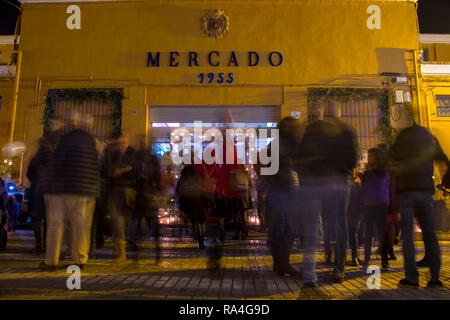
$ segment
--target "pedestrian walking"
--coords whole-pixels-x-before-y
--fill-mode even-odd
[[[363,240],[363,239],[359,237],[359,231],[361,227],[362,216],[361,213],[363,204],[361,190],[361,180],[358,171],[357,173],[356,169],[354,174],[353,179],[350,183],[350,194],[348,208],[347,213],[348,223],[349,243],[351,251],[351,266],[358,266],[362,264],[362,262],[359,257],[358,251],[359,245]]]
[[[64,128],[66,133],[60,139],[54,152],[51,154],[47,168],[44,170],[43,185],[42,185],[46,207],[48,225],[46,241],[46,251],[45,262],[41,263],[41,268],[53,270],[58,266],[61,243],[64,230],[64,219],[67,218],[70,224],[72,238],[71,245],[71,251],[74,262],[82,268],[87,263],[90,241],[90,231],[95,201],[99,194],[100,180],[100,165],[96,148],[95,140],[91,134],[81,128],[83,124],[92,125],[92,118],[80,113],[74,112],[69,115],[67,127]]]
[[[351,129],[339,119],[341,114],[340,106],[331,102],[327,104],[322,104],[311,110],[312,117],[316,119],[307,126],[299,149],[299,160],[300,176],[303,204],[303,217],[302,224],[308,232],[309,243],[315,247],[316,242],[312,240],[312,233],[316,228],[316,219],[322,211],[324,224],[329,226],[323,231],[329,233],[330,238],[334,243],[334,281],[341,282],[345,279],[344,272],[347,243],[347,215],[346,210],[349,189],[348,181],[356,164],[357,152],[357,140]],[[308,266],[307,273],[311,274],[309,281],[315,283],[315,272],[310,268],[316,264],[311,262]]]
[[[431,278],[426,287],[442,287],[442,283],[439,278],[441,265],[441,254],[434,228],[433,213],[433,196],[435,189],[433,177],[434,169],[433,161],[442,161],[448,164],[448,159],[437,140],[430,131],[414,122],[410,127],[404,129],[400,132],[391,149],[391,156],[397,162],[396,183],[397,200],[400,208],[403,239],[403,247],[405,274],[405,278],[399,282],[399,286],[419,287],[419,274],[416,267],[414,237],[414,220],[416,216],[422,229],[423,240],[425,244],[427,260],[430,270]]]
[[[102,168],[102,175],[105,179],[106,187],[106,199],[112,222],[112,233],[114,245],[114,250],[115,262],[122,263],[126,261],[127,257],[126,255],[127,225],[131,218],[132,213],[135,209],[136,193],[136,167],[134,151],[129,145],[129,138],[126,132],[113,137],[113,138],[106,150]],[[132,242],[130,249],[135,249],[134,245]]]
[[[180,211],[181,209],[191,221],[194,231],[198,239],[199,248],[202,249],[206,248],[204,243],[205,233],[204,224],[206,220],[206,216],[202,206],[202,178],[195,169],[193,164],[186,164],[181,172],[181,175],[176,188],[176,193],[179,198]]]
[[[386,242],[387,220],[390,203],[390,190],[391,180],[386,156],[380,148],[371,148],[368,152],[368,158],[367,169],[362,177],[362,184],[363,214],[365,223],[364,246],[365,257],[364,258],[363,269],[366,270],[370,262],[374,231],[380,244],[381,252],[382,271],[389,271],[388,252],[388,247]]]
[[[281,276],[292,276],[300,273],[290,265],[290,257],[295,237],[298,233],[298,211],[299,182],[298,175],[295,169],[295,159],[299,142],[298,137],[299,133],[297,120],[290,117],[286,117],[281,120],[278,126],[279,132],[279,170],[275,175],[261,176],[267,191],[266,203],[267,223],[268,230],[267,239],[271,254],[274,262],[273,267],[273,271]],[[305,247],[304,259],[303,262],[304,280],[314,282],[318,279],[311,279],[308,271],[313,271],[314,267],[313,246]],[[305,242],[306,246],[311,239],[306,236]],[[267,148],[272,149],[271,144]]]
[[[136,168],[137,172],[136,191],[136,209],[132,216],[131,233],[133,236],[133,240],[137,245],[137,252],[136,257],[139,258],[139,254],[143,251],[143,243],[146,232],[145,232],[147,224],[150,230],[154,226],[156,245],[156,260],[159,261],[161,257],[160,254],[161,249],[159,244],[160,232],[158,217],[159,202],[161,194],[161,170],[159,161],[150,148],[145,145],[144,137],[140,137],[141,139],[140,147],[136,152]],[[138,241],[134,241],[138,233],[139,235]]]

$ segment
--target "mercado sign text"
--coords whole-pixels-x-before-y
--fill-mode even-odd
[[[147,52],[147,67],[232,67],[247,67],[266,66],[277,67],[282,65],[283,61],[283,54],[277,51],[265,52],[257,52],[253,51],[243,52],[237,52],[233,51],[229,52],[212,51],[208,52],[197,52],[193,51],[187,52],[182,52],[173,51],[169,52]]]

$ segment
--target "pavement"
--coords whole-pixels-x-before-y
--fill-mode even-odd
[[[347,266],[345,271],[346,279],[343,283],[337,284],[333,282],[332,268],[324,264],[325,260],[322,249],[317,252],[319,287],[312,289],[304,288],[300,277],[281,277],[272,272],[273,261],[268,250],[264,233],[251,232],[247,240],[226,240],[222,247],[223,255],[220,261],[221,268],[219,273],[211,273],[207,267],[207,250],[200,250],[192,238],[175,237],[169,232],[161,238],[161,259],[156,259],[156,243],[150,239],[144,243],[145,248],[137,261],[134,253],[129,252],[127,263],[118,265],[113,262],[111,241],[107,239],[104,248],[96,250],[81,273],[80,289],[68,290],[67,282],[72,273],[67,273],[66,267],[74,263],[69,260],[60,261],[61,269],[52,272],[39,270],[38,266],[43,259],[43,255],[38,256],[29,253],[34,246],[33,232],[29,230],[19,230],[10,234],[6,251],[0,252],[0,300],[92,299],[176,299],[229,300],[295,300],[299,299],[316,300],[450,300],[450,235],[446,233],[439,233],[442,258],[441,280],[444,284],[444,288],[424,288],[430,277],[429,268],[419,268],[421,289],[397,288],[398,281],[404,277],[401,247],[395,246],[395,252],[398,259],[391,262],[391,270],[380,274],[380,289],[369,289],[367,283],[370,275],[360,267]],[[301,265],[302,251],[296,244],[291,257],[291,263],[298,271]],[[423,258],[424,250],[422,241],[416,241],[417,259]],[[371,265],[381,266],[381,262],[374,249]],[[360,247],[360,257],[364,256]],[[207,247],[211,247],[212,243],[207,243]]]

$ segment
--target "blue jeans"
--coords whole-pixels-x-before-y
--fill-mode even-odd
[[[433,213],[432,203],[434,198],[430,192],[423,192],[417,191],[415,192],[405,192],[397,195],[398,201],[400,207],[403,238],[403,242],[404,264],[406,279],[411,282],[415,283],[419,283],[419,274],[417,270],[415,257],[414,234],[414,219],[416,216],[421,227],[426,252],[431,274],[431,280],[435,281],[439,280],[439,275],[441,264],[441,254],[434,228]]]
[[[334,271],[340,273],[344,272],[348,236],[346,210],[346,204],[348,192],[348,185],[345,177],[337,176],[327,176],[325,177],[309,177],[304,179],[301,189],[303,205],[302,222],[304,240],[306,253],[314,249],[316,245],[315,237],[318,218],[322,212],[323,222],[326,227],[327,238],[334,242],[335,261],[334,262]],[[310,261],[302,267],[308,269],[302,271],[314,278],[311,268],[316,266]]]

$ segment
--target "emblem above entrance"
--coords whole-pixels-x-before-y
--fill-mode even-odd
[[[205,33],[211,38],[216,38],[214,39],[222,38],[229,29],[229,18],[225,15],[223,10],[217,9],[215,10],[210,10],[207,15],[202,18],[202,28]]]

